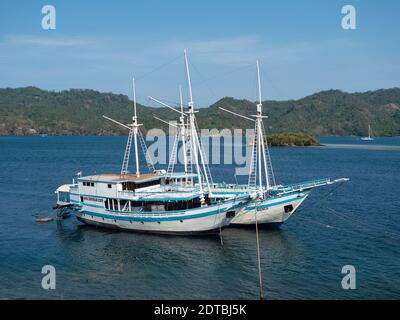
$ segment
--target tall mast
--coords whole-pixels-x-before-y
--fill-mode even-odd
[[[179,88],[180,104],[181,113],[182,115],[184,114],[183,109],[183,100],[182,91],[182,87],[180,84]]]
[[[262,106],[261,89],[260,72],[259,69],[259,62],[257,59],[256,63],[257,67],[257,72],[258,86],[259,102],[260,110]],[[261,113],[261,110],[260,111]]]
[[[198,179],[200,198],[201,203],[204,204],[204,193],[203,189],[201,173],[198,156],[199,144],[198,146],[197,134],[195,126],[195,119],[193,103],[193,99],[192,92],[190,75],[187,56],[186,50],[184,50],[185,67],[189,91],[188,113],[189,115],[189,127],[191,139],[191,149],[192,147],[191,153],[194,157],[194,160],[196,168]]]
[[[190,75],[188,62],[186,49],[185,48],[184,53],[185,63],[187,79],[188,83],[189,95],[189,103],[188,101],[189,108],[193,108],[193,101],[192,88]]]
[[[180,106],[181,113],[180,120],[180,126],[182,142],[183,154],[184,162],[184,166],[185,176],[187,173],[187,164],[186,145],[186,141],[185,143],[186,138],[185,121],[184,117],[183,104],[182,90],[182,86],[179,86]]]
[[[260,77],[259,68],[259,63],[257,59],[256,63],[257,67],[257,71],[258,87],[259,102],[257,105],[257,115],[256,119],[257,127],[257,134],[258,156],[258,170],[259,188],[260,194],[262,191],[262,169],[261,171],[262,151],[261,144],[263,144],[262,138],[262,134],[261,130],[262,130],[261,124],[262,118],[262,110],[261,89]]]
[[[262,104],[261,87],[259,63],[256,60],[258,89],[258,97],[257,110],[256,114],[251,116],[255,118],[255,120],[229,110],[219,107],[222,110],[239,117],[256,122],[255,123],[254,145],[252,151],[251,161],[249,171],[249,186],[254,184],[254,188],[257,189],[257,179],[258,181],[258,189],[261,195],[264,191],[263,184],[263,168],[266,181],[266,191],[271,189],[270,173],[272,176],[272,183],[275,183],[267,145],[265,145],[263,119],[268,117],[262,115]]]
[[[137,138],[138,132],[137,113],[136,98],[136,92],[135,79],[133,78],[132,82],[133,94],[134,108],[133,125],[132,123],[133,130],[134,142],[135,154],[136,172],[136,176],[139,177],[140,175],[139,163],[138,154]]]
[[[263,166],[266,182],[266,189],[269,190],[270,188],[270,183],[269,179],[267,161],[265,151],[265,139],[263,133],[263,128],[262,124],[263,118],[266,118],[262,114],[262,105],[261,86],[260,75],[259,60],[256,61],[257,71],[258,89],[258,93],[259,103],[257,104],[257,108],[256,123],[257,127],[258,159],[258,167],[259,187],[259,191],[262,192],[263,187],[262,178],[262,174],[261,161],[263,161]]]

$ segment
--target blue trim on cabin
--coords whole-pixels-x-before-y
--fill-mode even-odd
[[[195,198],[199,197],[199,195],[193,195],[190,197],[186,197],[166,198],[143,198],[144,194],[141,196],[136,194],[132,194],[132,196],[139,199],[126,198],[122,198],[109,196],[108,197],[95,195],[71,193],[71,195],[77,196],[88,197],[98,198],[105,199],[127,200],[136,201],[176,201],[191,200]]]

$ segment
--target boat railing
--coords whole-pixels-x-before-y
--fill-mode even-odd
[[[137,197],[149,197],[157,195],[165,195],[166,192],[171,193],[189,194],[193,193],[197,193],[199,192],[199,188],[192,188],[194,187],[188,188],[177,188],[174,187],[170,188],[165,188],[161,190],[157,191],[129,191],[125,190],[123,191],[119,191],[120,196]]]
[[[319,179],[311,181],[299,182],[301,183],[283,185],[278,188],[278,191],[289,191],[287,192],[298,190],[302,190],[320,186],[328,184],[331,180],[329,178],[325,178],[323,179]]]

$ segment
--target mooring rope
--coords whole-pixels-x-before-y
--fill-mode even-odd
[[[296,209],[295,213],[298,213],[313,207],[318,204],[320,203],[335,192],[337,190],[341,187],[342,187],[343,184],[338,184],[336,187],[332,188],[333,189],[326,194],[319,198],[313,202],[312,202],[308,205],[301,207],[297,210]]]

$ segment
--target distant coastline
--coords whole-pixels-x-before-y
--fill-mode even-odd
[[[103,93],[94,90],[74,89],[56,92],[44,90],[34,87],[0,89],[0,135],[96,135],[100,136],[111,135],[126,135],[126,130],[104,120],[101,115],[106,115],[124,123],[130,119],[133,111],[132,102],[127,96],[121,94]],[[348,93],[338,90],[322,91],[297,100],[279,101],[263,101],[264,112],[268,117],[264,122],[267,134],[271,135],[298,132],[313,136],[368,136],[368,123],[373,128],[374,136],[400,136],[400,87],[359,93]],[[205,108],[198,108],[197,120],[199,128],[212,130],[239,129],[245,134],[245,130],[251,128],[251,123],[245,120],[239,120],[220,110],[219,106],[250,117],[255,111],[255,102],[226,97]],[[143,129],[159,128],[168,134],[169,130],[167,125],[156,120],[154,115],[166,121],[177,121],[176,115],[167,108],[156,108],[137,104]]]
[[[276,147],[301,147],[322,146],[318,140],[312,136],[301,133],[281,133],[267,136],[267,141],[269,146]],[[89,135],[50,135],[41,133],[43,134],[27,135],[4,135],[0,137],[40,137],[44,138],[49,137],[63,137],[61,136],[70,137],[84,137]],[[114,136],[123,136],[121,135],[93,135],[93,137]],[[212,136],[204,136],[209,138],[224,137],[222,136]]]

